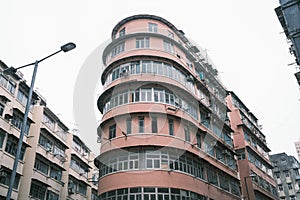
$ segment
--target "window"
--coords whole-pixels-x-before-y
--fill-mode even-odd
[[[55,167],[51,166],[50,171],[50,177],[56,180],[61,181],[62,175],[62,170],[59,169]]]
[[[5,132],[0,129],[0,148],[2,148],[3,144],[6,134]]]
[[[48,116],[44,113],[43,117],[43,121],[46,126],[52,130],[54,130],[55,126],[55,124],[54,120],[53,120]]]
[[[72,142],[72,148],[78,152],[79,153],[80,153],[82,148],[81,149],[81,145],[78,141],[74,140]]]
[[[155,152],[157,151],[147,151],[146,154],[146,164],[147,168],[158,168],[159,170],[160,166],[160,153],[159,151]]]
[[[136,188],[124,188],[116,190],[112,190],[104,193],[99,196],[99,200],[113,200],[117,199],[128,200],[142,200],[140,199],[149,200],[157,200],[155,199],[162,200],[180,200],[178,199],[187,200],[204,200],[208,199],[204,196],[200,194],[195,193],[191,191],[184,190],[175,188],[159,188],[149,187],[141,188],[143,187],[138,187]]]
[[[139,116],[138,118],[139,132],[140,133],[144,133],[144,117],[143,116]]]
[[[230,146],[232,147],[233,145],[232,139],[231,138],[230,133],[226,134],[228,133],[224,133],[223,136],[224,141]]]
[[[298,169],[294,169],[294,171],[296,176],[299,175],[299,170]]]
[[[151,122],[152,128],[152,133],[157,133],[158,132],[157,121],[157,117],[151,117],[152,123]]]
[[[142,101],[151,102],[152,100],[152,92],[151,88],[147,89],[141,89],[140,92],[141,97],[140,101]]]
[[[144,199],[148,200],[152,199],[156,199],[155,188],[144,188],[144,196],[143,194],[144,198]],[[162,197],[158,199],[164,199]]]
[[[59,195],[49,190],[47,192],[47,200],[59,200]]]
[[[111,57],[114,57],[119,54],[125,51],[125,42],[123,42],[119,44],[114,48],[113,49],[111,52]]]
[[[17,100],[24,106],[26,106],[28,98],[27,96],[23,91],[19,90],[18,89]]]
[[[0,104],[0,117],[2,117],[4,110],[4,106],[1,102]]]
[[[138,169],[139,167],[139,155],[140,154],[136,153],[133,152],[129,154],[129,169]]]
[[[173,44],[165,40],[163,41],[164,45],[164,50],[169,53],[174,54],[174,48]]]
[[[8,186],[9,186],[11,177],[11,170],[8,169],[2,166],[1,168],[2,172],[6,175],[4,176],[0,176],[0,183],[5,185]],[[15,181],[13,187],[14,189],[18,189],[20,179],[20,175],[17,173],[15,177]]]
[[[83,183],[80,182],[78,185],[78,192],[83,195],[86,195],[87,189],[87,185]]]
[[[174,123],[173,119],[168,119],[169,125],[169,135],[174,135]]]
[[[203,143],[204,151],[210,155],[214,157],[215,155],[214,151],[215,143],[214,139],[209,137],[206,135],[205,140],[203,140]]]
[[[138,90],[136,90],[134,96],[134,102],[139,102],[140,100],[140,91]]]
[[[151,32],[156,32],[154,33],[158,32],[158,25],[154,23],[150,23],[149,21],[148,26],[148,31]]]
[[[39,140],[38,143],[43,147],[47,150],[46,151],[50,152],[52,151],[52,147],[53,145],[52,141],[45,137],[44,135],[40,134]]]
[[[214,185],[218,185],[217,174],[214,170],[214,169],[207,168],[207,172],[208,182],[214,184]]]
[[[125,27],[119,31],[119,37],[125,36]]]
[[[136,48],[149,48],[150,44],[149,46],[149,37],[145,37],[143,38],[136,38]]]
[[[75,193],[77,189],[77,180],[73,178],[73,177],[69,175],[68,179],[69,177],[68,184],[68,190],[74,192]]]
[[[190,142],[190,134],[189,127],[187,126],[184,127],[185,140],[189,142]]]
[[[76,158],[75,160],[72,156],[70,164],[70,168],[72,169],[79,174],[79,175],[84,177],[87,178],[87,172],[89,172],[89,170],[86,166],[86,165],[81,162],[83,161],[78,161]]]
[[[160,102],[164,103],[165,101],[165,97],[164,90],[154,89],[154,101],[156,102]]]
[[[10,79],[6,77],[1,74],[0,77],[0,85],[1,85],[6,89],[12,94],[16,93],[15,92],[16,87],[16,83]]]
[[[177,109],[184,109],[186,113],[192,116],[193,118],[198,119],[198,107],[194,105],[193,106],[194,102],[188,101],[184,99],[180,95],[175,94],[170,91],[159,88],[140,88],[133,91],[132,90],[124,91],[115,94],[111,97],[106,99],[105,104],[103,111],[105,113],[111,109],[117,106],[122,105],[126,103],[139,102],[141,101],[146,102],[159,102],[177,107]],[[143,63],[143,70],[146,74],[151,66],[151,62],[149,63]],[[229,135],[226,139],[227,143],[233,144]],[[209,128],[209,119],[205,118],[207,122]]]
[[[10,154],[14,156],[16,156],[17,149],[17,145],[18,141],[17,139],[12,137],[8,137],[8,139],[6,143],[5,151]],[[22,160],[23,160],[25,152],[25,145],[22,145],[22,146],[19,159]]]
[[[143,61],[142,62],[142,73],[152,74],[153,73],[152,70],[152,61],[145,60]]]
[[[56,143],[53,148],[53,154],[57,156],[63,158],[61,157],[65,157],[65,149],[61,144],[57,143]],[[81,154],[82,155],[83,155],[87,152],[82,151]]]
[[[216,150],[216,158],[222,162],[225,163],[225,154],[222,152],[223,150],[217,147],[215,148]]]
[[[96,190],[92,189],[91,200],[98,200],[98,194]],[[119,195],[118,197],[120,197]]]
[[[131,118],[127,118],[126,121],[126,134],[131,134],[132,132],[132,119]]]
[[[46,175],[48,175],[49,165],[49,164],[44,161],[43,161],[39,158],[37,157],[35,161],[34,168],[39,171],[45,174]]]
[[[231,192],[236,195],[240,196],[240,193],[239,182],[238,182],[235,180],[231,180]]]
[[[289,190],[292,190],[293,188],[292,184],[287,184]]]
[[[67,140],[67,131],[62,128],[61,126],[57,126],[57,130],[56,133],[59,137],[65,141]]]
[[[204,112],[200,112],[201,124],[203,124],[205,127],[210,128],[210,114]]]
[[[32,181],[30,189],[30,193],[31,197],[38,199],[45,199],[46,192],[47,186],[43,185],[45,184],[33,182]]]
[[[196,135],[197,143],[197,147],[200,148],[201,148],[201,135],[199,131]]]
[[[162,169],[166,170],[170,169],[187,173],[199,178],[206,180],[206,176],[204,175],[205,169],[204,165],[200,159],[196,157],[192,157],[184,154],[179,157],[178,152],[169,151],[165,149],[161,150],[146,149],[137,153],[135,152],[119,152],[121,153],[102,160],[99,168],[100,170],[100,178],[107,174],[115,172],[127,170],[144,169]]]
[[[229,191],[229,185],[228,178],[223,175],[224,174],[219,174],[219,177],[220,187],[225,190]]]
[[[278,187],[279,191],[283,191],[283,186],[282,185],[278,185]]]
[[[20,130],[22,129],[23,121],[23,117],[22,117],[18,114],[13,113],[13,117],[11,122],[12,124],[13,125]],[[26,129],[25,130],[25,134],[28,135],[30,127],[30,122],[27,121]]]
[[[116,136],[116,125],[115,124],[109,127],[109,139],[115,138]]]

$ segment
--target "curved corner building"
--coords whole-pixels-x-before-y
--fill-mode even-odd
[[[206,53],[186,38],[183,31],[178,29],[168,21],[160,17],[152,15],[134,15],[120,21],[113,29],[111,43],[104,49],[103,58],[105,69],[101,78],[104,89],[98,100],[98,108],[103,115],[98,133],[101,140],[101,152],[95,162],[100,170],[99,183],[99,196],[101,200],[119,199],[124,200],[183,200],[192,199],[203,200],[214,199],[231,200],[240,199],[240,184],[231,134],[232,133],[227,116],[228,109],[225,102],[226,90],[217,77],[218,72],[208,59]]]

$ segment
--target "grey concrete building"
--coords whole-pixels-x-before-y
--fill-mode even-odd
[[[300,86],[300,70],[299,72],[300,60],[300,19],[299,21],[300,15],[300,2],[297,0],[279,0],[280,4],[275,10],[275,11],[286,36],[288,41],[291,42],[290,48],[289,50],[291,54],[295,56],[295,62],[294,64],[298,65],[298,69],[295,75],[295,76]]]
[[[285,153],[278,153],[280,154],[275,154],[270,156],[270,158],[274,167],[273,170],[274,176],[277,183],[278,192],[280,199],[289,200],[296,200],[300,199],[300,177],[299,172],[300,164],[298,160],[293,156],[290,156]]]
[[[299,161],[300,159],[300,140],[296,141],[294,143],[296,150],[298,158]]]

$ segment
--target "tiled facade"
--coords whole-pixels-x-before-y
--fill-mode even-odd
[[[22,200],[29,199],[88,199],[95,200],[97,197],[97,186],[96,181],[98,176],[98,172],[93,162],[95,157],[90,150],[79,137],[69,131],[68,127],[47,107],[46,102],[41,95],[34,91],[32,104],[28,118],[28,128],[23,139],[23,144],[18,165],[15,183],[12,194],[12,199],[18,199]],[[7,193],[12,168],[17,148],[17,145],[28,95],[29,87],[22,78],[21,74],[17,73],[12,75],[0,74],[0,167],[0,199],[4,199]],[[1,72],[8,67],[0,60],[0,70]]]
[[[237,170],[236,158],[231,134],[233,131],[230,127],[227,114],[228,109],[225,102],[226,90],[218,78],[218,73],[204,51],[186,38],[182,30],[178,30],[174,25],[161,17],[150,15],[135,15],[120,21],[113,29],[111,43],[105,48],[102,59],[106,67],[101,78],[104,89],[98,100],[98,107],[103,116],[98,132],[101,142],[100,154],[95,161],[100,170],[99,181],[99,194],[101,200],[116,199],[215,199],[232,200],[241,199],[239,176]]]
[[[299,161],[292,156],[289,156],[285,153],[280,153],[269,156],[271,161],[272,161],[274,167],[273,170],[274,176],[276,180],[277,184],[277,188],[280,199],[285,200],[296,200],[300,199],[300,176],[299,171],[300,165]]]

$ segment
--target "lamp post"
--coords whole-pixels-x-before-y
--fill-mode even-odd
[[[247,200],[250,200],[248,188],[247,183],[247,178],[250,178],[255,177],[257,176],[253,174],[249,176],[245,176],[244,179],[246,192],[247,196]]]
[[[52,56],[62,51],[67,52],[75,48],[77,46],[73,43],[68,43],[62,46],[61,46],[60,50],[53,53],[45,57],[40,60],[36,60],[35,62],[16,68],[11,67],[4,70],[3,71],[2,73],[14,73],[19,69],[29,66],[34,65],[34,68],[31,81],[31,85],[30,85],[28,97],[25,109],[24,118],[23,118],[21,130],[20,135],[18,142],[17,151],[16,153],[14,162],[8,190],[6,200],[10,200],[11,199],[12,191],[15,180],[16,173],[20,155],[21,150],[23,141],[23,138],[26,131],[26,128],[28,115],[30,108],[31,101],[33,89],[36,75],[38,66],[39,63]]]

